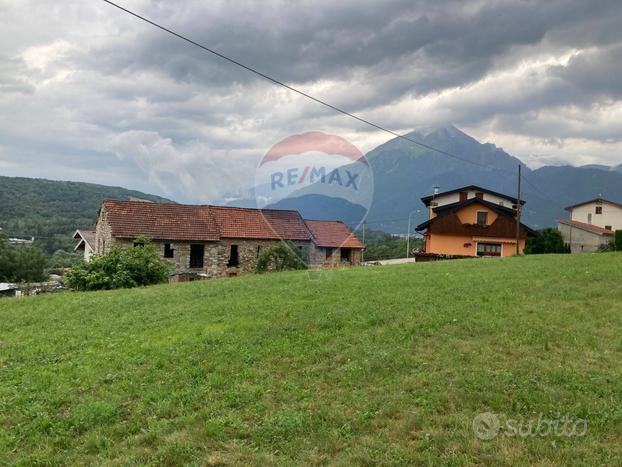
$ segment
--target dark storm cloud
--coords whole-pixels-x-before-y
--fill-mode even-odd
[[[240,2],[210,1],[118,0],[122,4],[205,45],[341,107],[403,132],[417,125],[455,123],[486,135],[503,135],[506,149],[530,153],[552,150],[555,157],[571,162],[575,156],[609,163],[610,145],[621,131],[622,9],[621,0],[389,1]],[[57,157],[61,164],[71,159],[71,173],[98,176],[102,158],[85,158],[81,168],[74,154],[94,152],[114,158],[113,171],[125,164],[127,177],[143,172],[156,191],[179,194],[200,199],[247,185],[257,157],[277,140],[291,133],[320,128],[352,136],[369,147],[389,138],[267,82],[101,2],[70,1],[50,6],[34,0],[0,0],[0,68],[0,128],[20,144],[3,142],[0,161],[14,168],[24,152],[32,159],[29,168],[47,163],[37,151],[47,141],[56,153],[71,152],[71,157]],[[564,151],[546,141],[583,138],[582,154]],[[535,151],[528,150],[528,142],[542,142]]]
[[[266,3],[218,8],[193,4],[192,8],[142,8],[141,12],[206,45],[288,82],[303,83],[321,79],[345,79],[355,70],[377,68],[395,73],[390,64],[413,65],[410,69],[399,68],[399,73],[413,74],[413,91],[423,93],[440,88],[466,84],[485,75],[495,65],[495,61],[513,47],[538,44],[549,34],[595,20],[599,32],[587,31],[573,39],[584,45],[596,45],[607,37],[606,32],[613,33],[619,41],[619,22],[612,21],[612,17],[622,18],[622,1],[547,1],[489,2],[478,8],[465,8],[465,2],[448,1],[426,2],[392,1],[380,5],[363,2],[320,2],[302,8],[295,3]],[[155,69],[183,82],[198,82],[210,86],[248,81],[256,78],[211,55],[137,21],[132,31],[137,35],[129,44],[108,44],[91,54],[106,73],[133,72],[147,68]],[[432,77],[416,76],[419,69],[424,72],[432,71]],[[572,46],[573,38],[566,38],[565,47]]]
[[[578,54],[571,59],[566,67],[556,67],[553,71],[554,75],[573,86],[586,97],[595,97],[600,95],[618,99],[622,96],[622,43],[608,47]]]

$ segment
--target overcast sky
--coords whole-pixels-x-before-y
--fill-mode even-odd
[[[352,0],[306,1],[223,1],[117,0],[120,4],[251,66],[364,117],[403,133],[419,126],[454,124],[483,142],[492,142],[534,167],[549,164],[622,164],[622,0],[449,1]],[[319,129],[348,138],[364,152],[391,138],[271,84],[141,22],[99,0],[0,0],[0,174],[95,182],[124,186],[188,201],[206,201],[251,185],[255,166],[270,146],[288,135]]]

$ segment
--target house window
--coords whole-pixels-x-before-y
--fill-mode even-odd
[[[501,251],[502,247],[501,244],[491,243],[478,243],[477,248],[477,256],[501,256]]]
[[[611,225],[607,225],[606,224],[605,229],[610,231],[612,230],[612,226]]]
[[[477,224],[480,226],[484,226],[488,225],[488,212],[484,211],[478,211],[477,214]]]
[[[189,268],[202,268],[204,264],[204,244],[190,244],[190,261]]]
[[[229,259],[227,265],[229,267],[235,267],[239,266],[239,262],[238,245],[231,245],[230,250],[230,254]]]
[[[328,259],[332,256],[334,249],[334,248],[327,247],[325,250],[326,255],[326,259]]]
[[[460,194],[460,202],[466,201],[468,197],[468,192],[464,191],[461,191]]]
[[[351,260],[351,250],[347,248],[341,248],[340,257],[341,261],[344,262],[350,262]]]
[[[164,258],[174,258],[174,249],[173,249],[171,244],[169,243],[165,243],[164,246]]]
[[[475,195],[476,198],[479,199],[483,199],[484,197],[484,196],[483,192],[476,192]]]
[[[499,201],[499,206],[504,207],[505,203],[503,201]]]
[[[602,206],[596,206],[595,211],[595,212],[597,215],[601,215],[602,213]]]

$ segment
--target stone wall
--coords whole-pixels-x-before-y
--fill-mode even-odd
[[[202,242],[162,241],[153,242],[161,257],[172,264],[172,274],[203,274],[211,278],[233,276],[255,271],[259,254],[266,248],[279,244],[279,240],[222,239],[217,242],[203,242],[204,247],[203,268],[190,268],[190,244],[198,244]],[[238,246],[238,266],[228,265],[233,244]],[[174,258],[164,258],[165,243],[169,243],[174,250]],[[310,242],[296,242],[294,246],[310,249]]]
[[[361,263],[361,249],[350,249],[350,259],[349,261],[341,259],[341,248],[334,248],[318,247],[313,245],[311,249],[310,259],[310,267],[337,267],[353,265],[357,265]]]
[[[110,226],[108,222],[108,215],[106,210],[102,205],[99,215],[96,227],[95,254],[103,254],[110,250],[111,246],[115,243],[112,235],[112,231]]]
[[[279,244],[281,240],[222,239],[215,242],[198,242],[163,240],[153,240],[153,243],[161,258],[171,263],[172,267],[171,272],[173,276],[194,275],[201,274],[210,278],[231,276],[254,272],[259,254],[266,248]],[[303,249],[308,253],[309,267],[336,267],[350,264],[359,264],[361,259],[361,250],[351,250],[351,259],[350,263],[341,262],[341,248],[334,248],[331,255],[327,258],[325,248],[315,246],[312,242],[307,241],[291,242],[295,247]],[[122,246],[133,246],[133,240],[113,238],[111,228],[109,224],[106,209],[102,207],[98,220],[96,230],[96,254],[102,254],[108,252],[113,245]],[[190,268],[190,254],[191,244],[204,244],[203,268]],[[239,263],[236,267],[228,265],[232,245],[237,245]],[[173,258],[164,258],[165,244],[169,244],[174,251]]]

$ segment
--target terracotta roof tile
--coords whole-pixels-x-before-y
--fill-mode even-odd
[[[227,238],[279,239],[290,240],[311,240],[311,235],[298,212],[289,210],[265,210],[220,206],[210,206],[209,209],[215,219],[220,231],[221,236]]]
[[[218,227],[206,206],[153,203],[130,201],[105,200],[103,206],[107,212],[113,236],[123,238],[135,238],[141,235],[156,239],[167,240],[216,241],[220,239]]]
[[[222,206],[166,204],[126,201],[106,200],[104,204],[112,230],[113,236],[121,238],[134,238],[140,235],[162,240],[216,241],[222,238],[275,239],[310,241],[312,237],[306,225],[298,212],[289,210],[263,210]]]
[[[585,230],[601,235],[613,236],[614,232],[611,230],[605,229],[601,227],[591,224],[565,219],[561,220],[558,220],[558,223],[579,228]]]
[[[349,228],[343,222],[339,221],[305,220],[305,222],[313,236],[314,243],[321,247],[365,248],[364,246]]]

